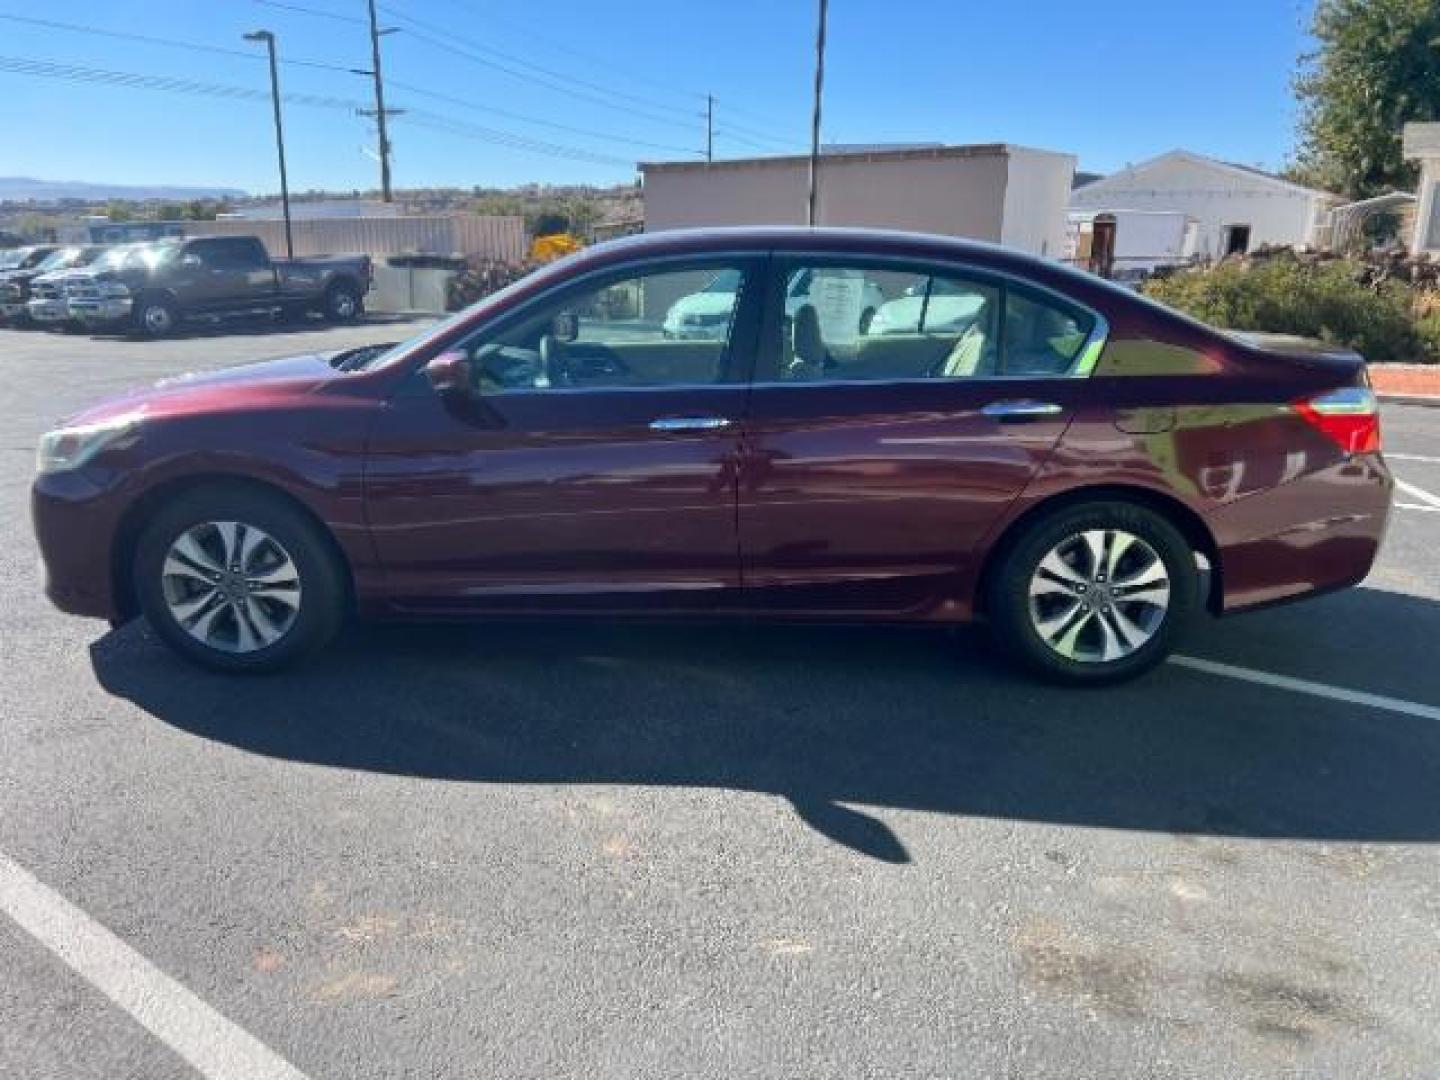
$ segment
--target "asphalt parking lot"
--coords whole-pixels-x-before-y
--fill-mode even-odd
[[[1386,446],[1403,487],[1380,564],[1362,589],[1197,628],[1180,662],[1122,688],[1080,693],[1034,685],[1000,668],[978,632],[732,627],[359,627],[311,666],[279,678],[233,681],[181,666],[141,623],[118,630],[54,613],[39,591],[27,503],[36,437],[83,403],[179,371],[404,336],[412,325],[133,342],[0,331],[6,407],[0,414],[0,629],[0,1075],[33,1078],[296,1077],[1435,1076],[1440,1037],[1440,408],[1386,406]]]

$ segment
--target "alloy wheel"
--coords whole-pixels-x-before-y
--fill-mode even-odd
[[[232,521],[196,524],[177,537],[168,550],[161,568],[162,592],[170,615],[190,636],[212,648],[229,653],[251,653],[275,644],[291,629],[299,613],[301,600],[300,574],[292,557],[276,539],[255,526]]]
[[[1029,582],[1029,612],[1033,628],[1050,649],[1068,660],[1084,663],[1102,663],[1125,659],[1149,643],[1160,629],[1170,608],[1171,582],[1164,562],[1147,540],[1121,529],[1089,529],[1061,540],[1038,563]]]

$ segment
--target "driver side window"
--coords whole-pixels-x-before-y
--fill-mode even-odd
[[[553,299],[541,300],[522,321],[499,333],[484,333],[464,345],[480,392],[709,384],[724,380],[737,310],[748,279],[747,267],[721,261],[685,269],[666,269],[566,291]]]

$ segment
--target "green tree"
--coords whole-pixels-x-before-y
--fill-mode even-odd
[[[134,216],[132,205],[119,201],[112,201],[107,205],[106,214],[109,220],[118,222],[131,221]]]
[[[1415,167],[1403,159],[1401,133],[1405,122],[1440,120],[1440,4],[1433,0],[1317,0],[1311,29],[1319,48],[1303,59],[1295,85],[1301,101],[1300,144],[1291,176],[1302,182],[1357,198],[1413,188],[1417,177]]]

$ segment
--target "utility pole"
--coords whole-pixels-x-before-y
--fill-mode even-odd
[[[372,68],[369,72],[357,71],[357,74],[373,75],[375,102],[374,110],[360,110],[361,115],[372,116],[376,119],[381,173],[382,200],[387,203],[393,202],[390,161],[391,147],[388,137],[387,120],[390,115],[398,115],[402,110],[387,110],[384,101],[384,96],[380,41],[382,36],[395,32],[395,28],[379,28],[375,0],[368,0],[369,29],[372,48]]]
[[[707,94],[706,124],[706,163],[713,162],[714,108],[714,96]]]
[[[817,225],[819,168],[826,34],[828,17],[828,0],[819,0],[812,124],[812,133],[809,167],[808,204],[807,220],[810,228]]]
[[[275,35],[266,29],[243,34],[244,40],[254,42],[262,42],[267,45],[272,96],[274,125],[277,147],[287,258],[294,259],[291,215],[283,131]]]

